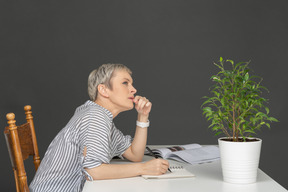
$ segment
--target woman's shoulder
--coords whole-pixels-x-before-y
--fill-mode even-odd
[[[99,108],[97,107],[88,106],[84,108],[82,108],[82,109],[75,112],[75,114],[78,114],[76,115],[83,117],[81,118],[97,117],[95,118],[99,117],[100,118],[105,116],[105,112]]]
[[[102,107],[93,102],[92,104],[90,100],[90,102],[86,102],[86,103],[78,107],[75,112],[75,116],[83,120],[95,120],[106,121],[110,122],[113,119],[111,115],[109,114],[110,112]]]
[[[82,113],[80,112],[89,113],[94,113],[104,115],[108,115],[109,117],[112,116],[111,112],[103,107],[97,104],[96,103],[89,100],[84,103],[84,104],[80,106],[76,109],[76,113],[78,112]]]
[[[97,105],[95,105],[97,104],[91,101],[86,101],[85,103],[80,106],[76,108],[75,113],[76,114],[86,114],[93,113],[102,114],[105,112]]]

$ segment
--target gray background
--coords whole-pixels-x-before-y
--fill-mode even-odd
[[[32,105],[40,154],[42,158],[51,141],[72,116],[76,107],[87,101],[87,78],[89,73],[103,63],[123,63],[133,70],[134,84],[140,95],[144,95],[154,103],[150,118],[150,123],[148,144],[186,144],[190,143],[209,144],[217,144],[217,137],[207,128],[208,124],[202,115],[200,108],[202,97],[208,94],[208,89],[211,85],[210,77],[218,71],[213,64],[220,56],[238,61],[251,61],[250,68],[264,79],[263,83],[271,92],[263,95],[269,99],[270,114],[281,121],[271,125],[271,130],[264,128],[258,135],[263,141],[260,165],[261,169],[287,189],[287,156],[287,127],[288,119],[284,111],[288,108],[287,96],[288,92],[287,87],[288,78],[286,74],[288,50],[288,1],[284,0],[266,1],[250,1],[178,0],[141,0],[121,1],[98,0],[80,1],[28,1],[0,1],[0,72],[1,98],[0,114],[2,131],[6,124],[6,113],[14,111],[18,124],[25,121],[23,106],[27,104]],[[1,191],[11,191],[15,189],[13,175],[3,134],[0,137],[1,155]],[[134,134],[137,113],[133,110],[120,114],[115,120],[116,126],[126,134]],[[32,164],[27,164],[26,169],[33,170]],[[30,182],[34,173],[28,170]]]

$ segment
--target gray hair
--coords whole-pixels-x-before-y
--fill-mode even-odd
[[[88,78],[88,93],[91,101],[95,101],[97,99],[98,91],[98,86],[99,84],[103,84],[110,89],[112,89],[112,86],[110,81],[113,76],[114,76],[114,72],[118,70],[123,70],[127,71],[131,76],[132,74],[132,73],[130,69],[124,65],[122,64],[103,64],[97,69],[93,70],[90,74]]]

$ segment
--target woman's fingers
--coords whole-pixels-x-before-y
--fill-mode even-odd
[[[144,97],[140,99],[138,105],[139,109],[143,109],[145,105],[150,101],[148,100]]]
[[[134,103],[137,104],[147,101],[147,98],[146,97],[142,97],[137,95],[134,99]]]
[[[152,105],[150,101],[148,103],[147,102],[145,106],[148,107]]]
[[[149,162],[144,163],[145,167],[144,170],[145,170],[143,174],[154,175],[158,175],[165,174],[167,171],[169,167],[169,162],[167,160],[159,159],[155,159],[148,161]]]
[[[148,114],[150,112],[152,104],[146,97],[136,96],[133,101],[134,101],[136,110],[139,112],[137,113],[143,113]]]
[[[134,101],[135,104],[139,104],[138,103],[141,98],[141,96],[137,96],[139,95],[135,96],[133,101]]]

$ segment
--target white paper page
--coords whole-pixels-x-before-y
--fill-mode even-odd
[[[181,150],[182,147],[182,150],[193,149],[199,148],[202,147],[201,145],[197,144],[188,144],[186,145],[181,145],[168,147],[164,148],[156,149],[151,150],[157,155],[159,155],[163,158],[166,159],[168,158],[170,153],[174,153],[176,151]]]
[[[185,145],[181,145],[181,147],[185,148],[187,150],[188,149],[192,149],[201,148],[202,146],[198,144],[189,144]]]
[[[220,156],[219,148],[215,146],[205,146],[200,148],[194,149],[189,149],[187,150],[174,152],[170,157],[172,159],[176,157],[176,159],[179,159],[179,157],[185,161],[191,164],[195,164],[207,162],[217,160],[221,157]]]
[[[171,163],[170,168],[172,172],[168,172],[162,175],[142,175],[143,178],[148,179],[163,179],[182,178],[186,178],[195,177],[195,175],[189,171],[187,170],[182,166],[180,166],[176,164],[172,164]]]

